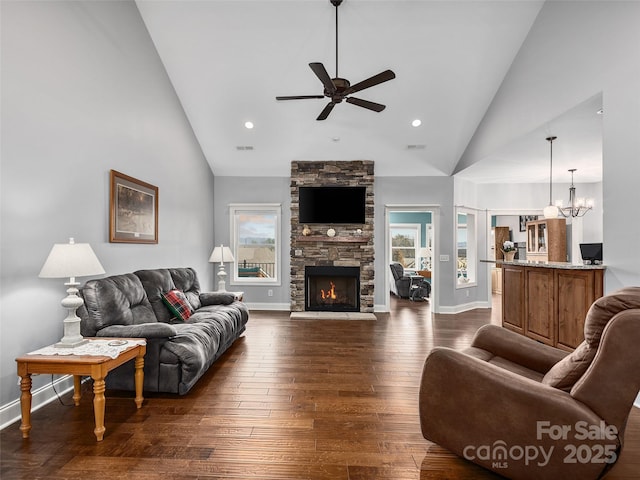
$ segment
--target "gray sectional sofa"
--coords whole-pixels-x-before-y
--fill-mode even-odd
[[[144,391],[186,394],[212,364],[222,355],[245,330],[249,314],[246,305],[237,299],[233,293],[201,292],[196,272],[191,268],[171,268],[165,269],[144,270],[89,281],[81,287],[80,293],[85,303],[78,311],[81,321],[81,334],[86,337],[145,337],[147,342],[144,371]],[[106,378],[107,388],[127,390],[134,390],[134,362],[130,362],[111,372]],[[177,290],[184,293],[191,315],[187,320],[175,318],[162,296],[168,292]]]

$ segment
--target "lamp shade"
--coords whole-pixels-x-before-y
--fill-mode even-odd
[[[104,274],[105,271],[92,249],[88,243],[75,243],[73,238],[70,238],[69,244],[54,244],[39,274],[39,278],[53,278],[78,277]]]
[[[430,248],[428,247],[421,247],[419,250],[419,256],[422,257],[430,257],[432,253]]]
[[[545,219],[556,218],[558,217],[558,207],[554,205],[549,205],[543,209],[543,215]]]
[[[222,263],[227,262],[234,262],[235,259],[229,247],[221,245],[219,247],[215,247],[208,261],[214,263],[218,262]]]

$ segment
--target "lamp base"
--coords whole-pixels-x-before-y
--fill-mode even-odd
[[[55,348],[75,348],[85,344],[89,342],[89,340],[84,338],[80,340],[79,341],[69,342],[64,341],[64,339],[54,345]]]
[[[219,266],[218,276],[219,280],[218,285],[218,292],[226,292],[226,281],[225,281],[227,274],[224,267],[224,264],[221,262]]]
[[[67,290],[68,296],[63,299],[61,303],[64,308],[68,310],[68,316],[64,319],[63,324],[64,329],[63,331],[64,335],[60,341],[54,345],[57,348],[75,348],[88,342],[89,340],[83,338],[80,332],[81,319],[76,314],[76,310],[84,303],[82,298],[77,295],[78,291],[76,287],[80,285],[72,281],[66,284],[69,288]]]

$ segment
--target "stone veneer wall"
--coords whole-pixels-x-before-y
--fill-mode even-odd
[[[360,311],[370,313],[374,311],[374,176],[374,161],[293,161],[291,165],[291,276],[291,312],[305,311],[304,288],[305,266],[360,266]],[[310,224],[311,234],[303,236],[303,226],[299,222],[299,186],[366,186],[366,201],[365,224],[335,224]],[[328,237],[327,231],[331,227],[337,232],[334,238]],[[362,230],[361,236],[356,233],[357,228]]]

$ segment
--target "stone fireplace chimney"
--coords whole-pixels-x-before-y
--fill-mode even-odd
[[[373,313],[374,309],[374,245],[373,241],[374,223],[374,161],[293,161],[291,167],[291,312],[305,311],[305,267],[358,267],[360,292],[359,305],[360,312]],[[305,226],[299,222],[299,190],[302,186],[306,187],[337,186],[365,187],[365,224],[315,224],[307,225],[309,230],[302,232]]]

